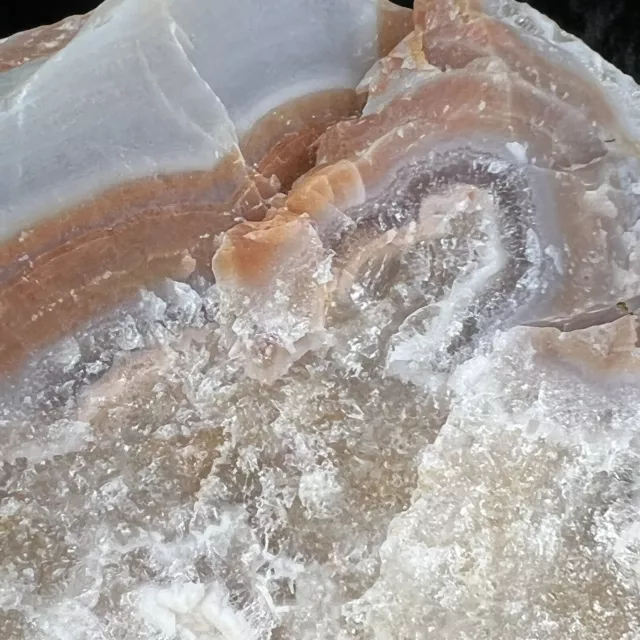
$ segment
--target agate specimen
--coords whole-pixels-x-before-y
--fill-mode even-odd
[[[442,639],[631,640],[640,637],[640,347],[636,312],[640,304],[640,91],[634,82],[537,12],[513,0],[417,0],[413,13],[381,0],[234,0],[108,0],[94,12],[0,42],[0,329],[2,482],[0,486],[0,637],[23,639]]]

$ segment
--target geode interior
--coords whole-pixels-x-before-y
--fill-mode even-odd
[[[0,637],[13,639],[340,640],[438,639],[633,640],[640,637],[640,264],[640,90],[635,83],[536,11],[513,0],[416,0],[413,13],[381,0],[233,0],[108,0],[94,12],[0,42],[0,452]]]

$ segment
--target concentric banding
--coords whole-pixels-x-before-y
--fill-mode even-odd
[[[448,359],[477,339],[489,326],[511,321],[516,313],[521,314],[539,294],[541,281],[550,279],[553,266],[532,244],[536,236],[537,201],[527,176],[527,167],[493,153],[467,147],[429,152],[424,157],[398,169],[394,179],[376,196],[344,212],[354,221],[355,229],[345,232],[334,248],[336,253],[335,268],[339,273],[338,293],[343,295],[375,251],[392,246],[398,251],[420,242],[428,243],[447,233],[441,229],[444,218],[454,216],[462,219],[463,231],[469,236],[480,231],[486,238],[485,255],[467,255],[467,265],[473,271],[457,274],[458,288],[468,287],[462,299],[453,303],[456,309],[450,321],[458,323],[459,331],[437,350]],[[404,237],[399,242],[397,233],[404,233]],[[458,211],[442,211],[448,206]]]

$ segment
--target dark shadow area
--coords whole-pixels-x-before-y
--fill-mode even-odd
[[[100,0],[66,0],[62,2],[43,2],[37,5],[27,0],[1,0],[0,5],[0,39],[15,33],[46,24],[53,24],[70,15],[87,13],[100,4]]]
[[[640,39],[639,35],[640,15],[640,0],[529,0],[529,4],[554,20],[564,29],[581,38],[592,48],[623,71],[640,80]],[[391,0],[396,4],[407,7],[413,6],[412,0]]]
[[[564,29],[580,37],[592,48],[623,71],[640,80],[640,39],[638,35],[638,26],[640,22],[640,2],[636,0],[534,0],[530,3],[537,9],[553,18]]]
[[[586,43],[622,70],[640,79],[640,39],[638,35],[638,26],[640,22],[640,0],[531,0],[530,4],[559,23],[561,27],[583,39]],[[27,0],[1,0],[0,5],[0,37],[5,37],[15,32],[32,28],[44,24],[54,23],[69,15],[86,13],[99,4],[98,0],[72,0],[44,2],[37,6]],[[393,0],[395,4],[408,7],[414,3],[410,0]]]

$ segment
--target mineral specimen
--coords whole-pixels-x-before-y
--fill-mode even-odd
[[[413,14],[379,0],[278,1],[108,0],[94,13],[0,42],[0,213],[0,362],[2,366],[0,524],[0,636],[14,639],[175,638],[180,640],[371,639],[631,640],[640,637],[640,355],[637,311],[640,306],[640,91],[635,83],[537,12],[512,0],[417,0]]]

